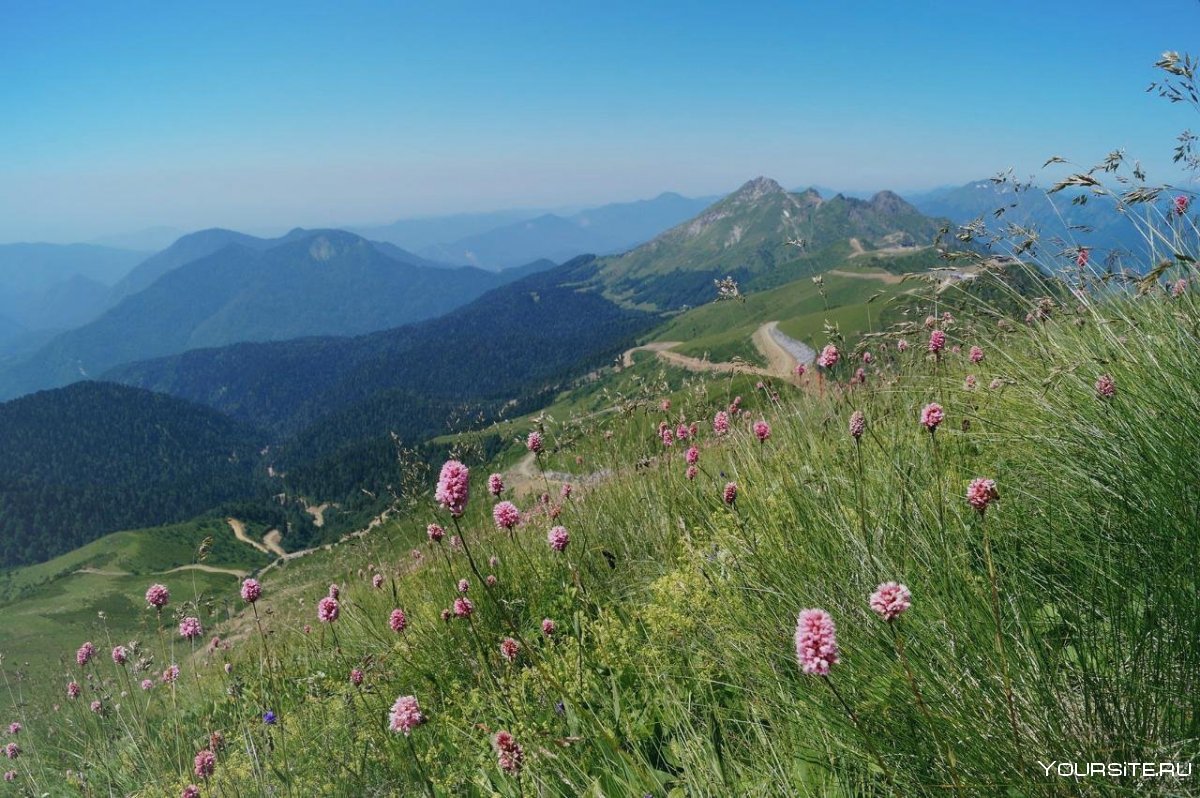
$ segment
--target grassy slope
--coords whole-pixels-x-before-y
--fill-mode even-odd
[[[252,620],[243,615],[221,629],[234,640],[232,679],[204,658],[189,661],[174,700],[163,690],[117,711],[103,728],[76,705],[58,720],[40,703],[18,710],[29,729],[26,781],[59,794],[64,763],[86,762],[94,790],[177,795],[208,732],[219,728],[233,743],[221,752],[213,791],[254,795],[287,781],[295,794],[366,795],[431,788],[439,795],[871,795],[892,777],[898,795],[943,794],[955,779],[972,796],[1035,792],[1129,794],[1138,789],[1173,791],[1178,783],[1046,781],[1030,758],[1060,750],[1090,761],[1187,761],[1196,755],[1200,622],[1195,472],[1200,468],[1199,433],[1179,420],[1200,411],[1196,304],[1152,295],[1007,334],[961,322],[949,331],[953,342],[984,344],[988,358],[976,367],[952,357],[936,365],[912,350],[888,373],[873,369],[866,388],[787,395],[779,406],[747,393],[746,405],[773,424],[772,439],[760,446],[739,421],[730,437],[715,439],[706,425],[726,385],[677,384],[670,416],[702,422],[702,475],[687,482],[678,449],[664,457],[654,435],[662,386],[647,378],[629,411],[588,417],[579,428],[551,425],[549,467],[583,473],[607,467],[616,476],[572,498],[558,520],[570,528],[573,542],[562,556],[545,547],[546,518],[534,513],[513,541],[492,530],[480,462],[471,507],[463,522],[475,562],[499,577],[492,601],[462,556],[424,543],[423,524],[446,516],[424,505],[408,508],[390,528],[268,574],[262,604],[272,655],[264,661]],[[837,620],[841,655],[832,680],[855,713],[852,719],[822,680],[798,672],[791,641],[797,610],[810,605],[828,609]],[[899,660],[892,630],[867,609],[866,594],[888,577],[912,587],[914,608],[897,624],[909,657]],[[429,721],[406,741],[385,731],[385,711],[396,695],[416,694]],[[519,780],[498,770],[488,734],[510,728],[525,748],[525,769]],[[1003,499],[983,520],[961,498],[969,478],[995,477]],[[341,618],[332,629],[317,624],[312,608],[330,581],[343,583]],[[471,578],[472,622],[438,620],[460,577]],[[933,398],[945,404],[949,416],[934,440],[916,422],[918,409]],[[111,702],[122,675],[103,662],[85,696]],[[526,645],[514,666],[501,661],[496,646],[515,629]],[[852,409],[866,411],[869,432],[858,448],[844,431]],[[1105,370],[1120,386],[1113,401],[1097,400],[1091,384]],[[387,613],[404,606],[411,626],[402,638],[387,630]],[[742,487],[735,510],[723,506],[718,495],[729,478]],[[136,727],[157,718],[174,719],[146,741]],[[542,640],[537,627],[544,616],[558,621],[555,637]],[[994,625],[991,566],[995,567],[1000,629]],[[282,724],[265,728],[257,718],[268,707]],[[353,667],[366,671],[361,690],[347,682]],[[979,390],[961,387],[968,369],[979,374]],[[374,569],[388,576],[382,591],[370,588]],[[905,661],[924,698],[915,700]]]

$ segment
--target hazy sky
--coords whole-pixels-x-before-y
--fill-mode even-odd
[[[918,189],[982,178],[1010,165],[1029,175],[1052,153],[1089,161],[1118,146],[1165,172],[1176,133],[1196,123],[1195,114],[1144,93],[1159,53],[1195,44],[1200,28],[1197,0],[915,2],[647,2],[305,2],[171,3],[0,2],[0,240],[85,240],[162,224],[189,229],[217,225],[249,230],[389,221],[398,217],[511,207],[552,207],[644,198],[668,189],[695,196],[726,191],[761,173],[792,187],[818,183],[848,189]]]

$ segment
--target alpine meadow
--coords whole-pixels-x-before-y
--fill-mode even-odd
[[[0,722],[4,795],[216,798],[346,796],[666,798],[1200,796],[1200,412],[1200,137],[1200,60],[1179,49],[1200,22],[1195,3],[930,7],[742,4],[574,7],[383,4],[356,0],[345,5],[8,7],[0,47],[11,126],[1,133],[0,308]]]

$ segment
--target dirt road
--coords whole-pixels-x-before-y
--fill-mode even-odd
[[[790,379],[798,362],[811,363],[815,358],[815,352],[805,344],[789,337],[778,330],[778,321],[763,323],[752,335],[754,345],[767,361],[768,366],[764,368],[739,360],[727,362],[715,362],[683,354],[672,350],[681,342],[654,342],[627,350],[622,357],[622,363],[627,367],[633,365],[633,354],[638,351],[654,352],[663,361],[695,372],[736,373]]]

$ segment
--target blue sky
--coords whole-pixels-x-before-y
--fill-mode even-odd
[[[513,207],[560,207],[648,197],[668,189],[697,196],[724,192],[761,173],[792,187],[818,183],[842,188],[914,190],[968,181],[1010,167],[1029,175],[1052,153],[1087,162],[1121,146],[1166,178],[1175,134],[1196,122],[1192,113],[1144,93],[1163,49],[1185,50],[1200,31],[1200,4],[1193,0],[1154,2],[750,2],[438,3],[3,3],[0,19],[0,240],[81,240],[163,224],[188,229],[218,225],[250,230],[387,221],[401,217]]]

